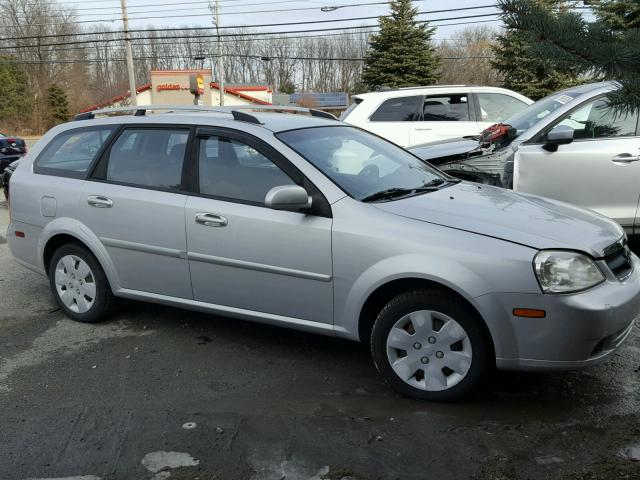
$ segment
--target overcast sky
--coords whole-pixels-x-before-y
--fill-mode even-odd
[[[220,0],[222,26],[269,24],[323,20],[338,20],[347,18],[376,16],[388,13],[390,7],[379,0]],[[129,12],[131,28],[142,28],[150,26],[178,27],[185,25],[210,26],[212,19],[206,0],[184,0],[181,5],[174,5],[181,0],[127,0]],[[414,0],[414,4],[420,12],[455,9],[467,7],[487,7],[478,9],[432,13],[418,16],[421,20],[494,14],[498,11],[494,6],[495,0]],[[110,29],[121,28],[120,13],[120,0],[60,0],[61,3],[77,8],[78,20],[83,21],[99,20],[103,21],[116,20],[108,23]],[[452,23],[479,22],[474,24],[499,27],[500,23],[496,16],[484,16],[475,18],[460,18],[432,23],[438,27],[435,36],[436,40],[450,38],[452,34],[473,24],[447,25]],[[256,30],[265,30],[279,31],[313,29],[362,25],[376,25],[376,19],[362,19],[348,22],[343,21],[309,25],[293,25],[274,27],[256,27]],[[323,12],[319,9],[324,6],[344,6],[332,12]],[[96,25],[92,21],[84,25]]]

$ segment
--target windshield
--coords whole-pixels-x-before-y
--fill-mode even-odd
[[[536,102],[507,119],[503,123],[509,125],[517,130],[517,136],[532,127],[548,115],[558,109],[570,102],[575,98],[584,93],[582,90],[568,90],[548,96]]]
[[[319,169],[350,196],[362,200],[379,193],[391,190],[405,193],[441,183],[446,179],[445,175],[403,149],[378,137],[353,127],[343,126],[317,127],[281,132],[277,137]]]

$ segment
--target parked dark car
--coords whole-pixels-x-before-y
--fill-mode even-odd
[[[5,197],[9,202],[9,181],[19,162],[18,159],[7,166],[2,174],[0,174],[0,183],[4,192]]]
[[[13,136],[9,136],[0,132],[0,174],[2,174],[8,165],[22,157],[27,153],[27,148],[26,143],[23,139]]]

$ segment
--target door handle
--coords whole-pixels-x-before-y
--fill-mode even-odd
[[[431,131],[432,129],[433,128],[425,127],[415,127],[415,130],[418,131]]]
[[[611,160],[615,163],[626,164],[638,161],[640,160],[640,155],[633,155],[628,153],[624,153],[614,156]]]
[[[223,227],[227,226],[228,222],[226,218],[222,216],[214,214],[204,213],[197,213],[195,216],[195,222],[202,225],[212,227]]]
[[[113,205],[113,201],[107,197],[91,195],[87,199],[88,205],[98,208],[111,208]]]

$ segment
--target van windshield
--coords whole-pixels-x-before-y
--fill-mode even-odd
[[[448,182],[448,177],[423,161],[396,145],[357,128],[346,126],[316,127],[280,132],[277,137],[320,170],[350,196],[360,200],[365,200],[383,192],[389,192],[386,198],[422,193]]]

